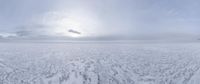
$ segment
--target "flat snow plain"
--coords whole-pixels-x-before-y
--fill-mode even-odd
[[[0,84],[200,84],[200,43],[169,43],[151,44],[145,43],[141,44],[127,43],[0,43]]]

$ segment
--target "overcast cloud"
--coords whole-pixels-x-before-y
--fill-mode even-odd
[[[60,37],[73,38],[77,36],[71,34],[67,31],[71,29],[82,33],[82,35],[78,38],[102,38],[111,39],[116,38],[120,39],[124,38],[129,39],[159,39],[182,38],[200,38],[200,9],[200,0],[0,0],[0,37],[15,37],[19,38],[21,37],[30,38],[34,37],[35,38],[44,36],[45,37]]]

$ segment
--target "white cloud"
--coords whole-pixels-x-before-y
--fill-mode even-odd
[[[18,36],[14,33],[0,33],[0,37],[5,38],[11,37],[15,37]]]

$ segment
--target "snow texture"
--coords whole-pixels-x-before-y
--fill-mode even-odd
[[[0,84],[200,84],[200,44],[195,43],[175,44],[138,44],[126,43],[128,44],[118,43],[0,43]]]

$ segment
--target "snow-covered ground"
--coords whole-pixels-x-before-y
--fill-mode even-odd
[[[174,43],[149,44],[145,43],[143,44],[125,43],[0,43],[0,84],[200,84],[200,44],[196,43],[180,43],[182,44]]]

